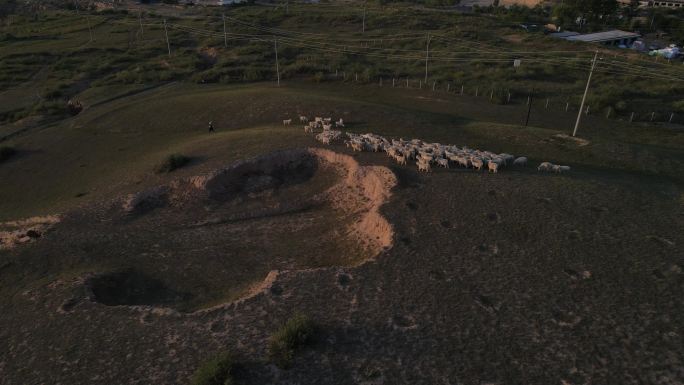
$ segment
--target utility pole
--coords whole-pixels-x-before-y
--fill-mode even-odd
[[[594,69],[598,58],[598,50],[596,50],[587,82],[584,93],[579,110],[572,136],[575,137],[581,120],[581,117],[589,88]]]
[[[168,56],[171,57],[171,51],[169,39],[168,35],[167,24],[166,19],[163,20],[165,34],[167,45],[168,52]]]
[[[366,3],[364,2],[363,14],[362,21],[362,33],[365,33],[365,27],[366,9]]]
[[[144,31],[142,21],[142,10],[140,10],[139,13],[139,21],[141,37],[141,40],[144,39]]]
[[[528,109],[526,118],[525,123],[525,127],[527,127],[528,126],[531,113],[532,103],[532,98],[534,91],[534,89],[533,89],[530,94],[528,98]]]
[[[225,12],[222,16],[223,21],[223,25],[224,43],[224,47],[227,48],[227,34],[226,29]]]
[[[427,34],[426,49],[425,69],[425,81],[427,84],[428,76],[428,71],[429,51],[430,37],[429,33]]]
[[[274,39],[274,46],[276,63],[277,81],[277,85],[279,88],[280,84],[280,78],[279,69],[278,54],[277,43],[277,39]]]
[[[87,22],[89,30],[90,38],[90,42],[94,41],[93,40],[93,34],[89,15],[87,15],[86,18],[87,18]]]

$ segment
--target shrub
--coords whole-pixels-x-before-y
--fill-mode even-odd
[[[233,368],[233,356],[228,352],[223,352],[206,362],[197,369],[193,376],[191,383],[193,385],[231,385],[233,381],[231,373]]]
[[[172,154],[167,157],[162,163],[157,166],[155,171],[158,173],[168,173],[173,171],[186,165],[190,162],[190,158],[180,154]]]
[[[314,324],[310,318],[304,315],[296,314],[272,335],[269,341],[268,352],[268,357],[271,362],[282,368],[287,368],[291,365],[296,351],[307,343],[311,341],[314,331]]]
[[[16,149],[12,147],[8,146],[3,146],[1,147],[0,148],[0,162],[6,161],[7,160],[16,154]]]

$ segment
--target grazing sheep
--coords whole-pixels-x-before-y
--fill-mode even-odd
[[[290,125],[292,121],[292,119],[286,119],[288,120],[283,120],[283,125]]]
[[[440,158],[441,159],[437,159],[437,164],[445,168],[449,168],[449,161],[448,159]]]
[[[525,157],[518,157],[513,161],[513,165],[516,166],[525,167],[527,164],[527,160],[529,160]]]
[[[417,162],[416,162],[419,171],[422,171],[427,173],[431,171],[430,164],[426,162],[423,162],[419,161]]]
[[[394,157],[394,158],[399,165],[406,165],[407,163],[407,158],[401,155],[398,155]]]
[[[354,141],[352,143],[351,141],[351,146],[353,150],[353,151],[357,151],[361,152],[363,151],[363,147],[362,143]]]
[[[498,170],[500,166],[500,164],[496,162],[492,161],[488,163],[488,168],[489,172],[498,173]]]
[[[332,129],[332,126],[329,124],[323,124],[323,130],[327,131]]]
[[[557,165],[553,164],[551,170],[556,173],[561,173],[565,171],[569,171],[570,169],[570,167],[569,166],[565,166]]]
[[[470,160],[470,161],[473,167],[479,171],[481,171],[484,165],[484,163],[482,159],[476,158],[474,158]]]
[[[515,157],[513,155],[505,153],[502,153],[497,156],[503,160],[503,165],[507,165],[512,162],[514,162]]]
[[[322,123],[323,119],[320,117],[315,117],[315,118],[314,122],[317,123]]]
[[[540,171],[549,172],[553,170],[553,164],[549,162],[543,162],[537,167],[538,171]]]
[[[457,160],[460,165],[466,168],[469,168],[472,164],[473,166],[472,160],[464,157],[463,156],[459,156],[458,158],[457,156]]]
[[[301,115],[300,114],[299,119],[301,123],[306,123],[308,122],[308,118],[305,116]]]

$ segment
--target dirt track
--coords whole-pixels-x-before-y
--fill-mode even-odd
[[[625,384],[678,384],[684,376],[684,279],[682,254],[684,210],[679,187],[659,182],[639,188],[632,176],[613,174],[609,176],[579,170],[565,176],[545,176],[532,171],[506,172],[495,175],[465,171],[439,171],[429,176],[418,175],[413,168],[394,167],[382,155],[365,153],[354,157],[363,165],[391,167],[398,178],[389,203],[380,210],[394,228],[394,248],[356,268],[335,267],[285,272],[272,277],[269,291],[229,306],[221,306],[192,315],[150,307],[106,306],[89,301],[67,304],[82,277],[46,282],[38,288],[3,300],[3,307],[13,309],[0,315],[0,339],[8,348],[0,365],[3,383],[27,382],[98,383],[184,383],[197,365],[221,349],[231,349],[243,364],[236,373],[238,383],[375,384],[514,384],[608,383]],[[271,332],[295,311],[306,312],[322,327],[316,343],[298,356],[292,369],[284,371],[264,363],[266,341]],[[59,257],[60,250],[54,250],[47,259]],[[85,262],[75,258],[74,267]],[[96,243],[79,246],[97,248]],[[149,258],[162,258],[150,252]]]

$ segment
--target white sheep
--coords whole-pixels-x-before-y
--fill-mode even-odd
[[[473,167],[479,171],[483,169],[484,164],[483,160],[479,158],[472,158],[470,161]]]
[[[285,119],[287,120],[283,120],[283,125],[290,125],[292,121],[292,119]]]
[[[417,161],[419,162],[416,162],[419,171],[422,171],[427,173],[430,172],[430,164],[426,162]]]
[[[440,158],[441,159],[437,159],[437,163],[441,166],[445,168],[449,168],[449,161],[448,159]]]
[[[500,164],[496,162],[492,161],[491,160],[488,164],[488,168],[489,172],[498,173],[498,170],[500,166]]]
[[[300,114],[299,119],[301,123],[306,123],[308,122],[308,118],[305,116],[301,115]]]
[[[540,171],[549,172],[553,170],[553,164],[549,162],[543,162],[537,167],[538,171]]]

